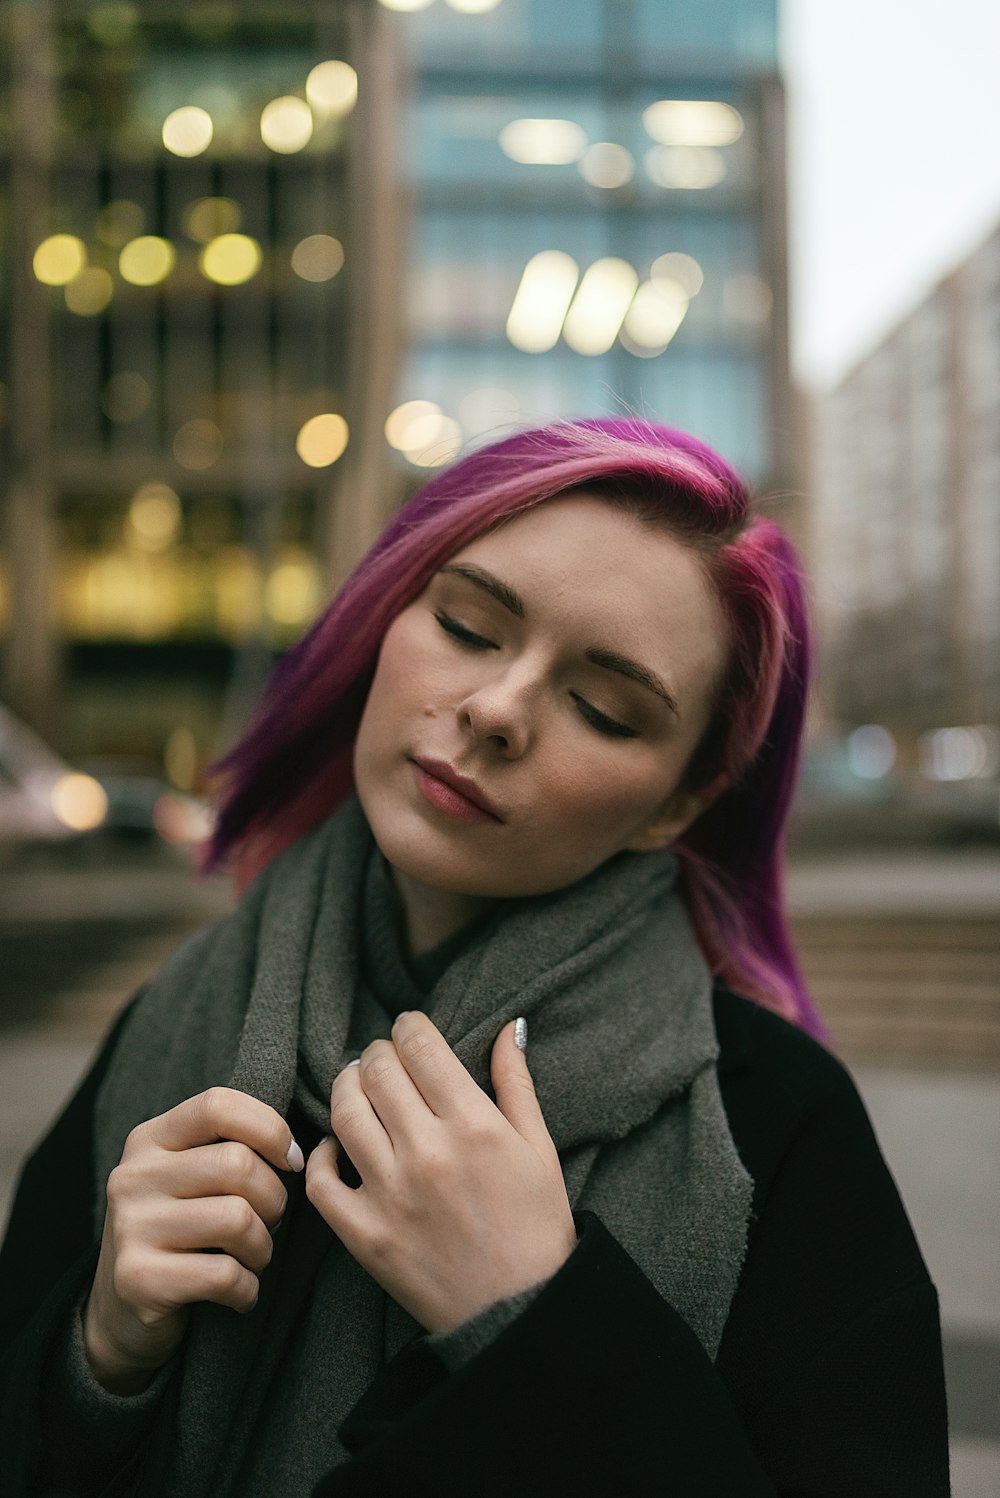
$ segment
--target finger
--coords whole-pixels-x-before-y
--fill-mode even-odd
[[[135,1255],[120,1261],[116,1273],[116,1282],[125,1301],[131,1304],[145,1306],[152,1304],[165,1311],[187,1304],[208,1301],[245,1313],[256,1305],[260,1288],[258,1277],[230,1255],[222,1254],[162,1252],[157,1254]],[[150,1286],[156,1286],[155,1294],[150,1295]]]
[[[143,1182],[168,1197],[187,1199],[228,1195],[243,1197],[267,1226],[274,1226],[282,1217],[287,1206],[288,1194],[276,1171],[244,1143],[227,1140],[215,1144],[196,1147],[182,1152],[158,1151],[142,1162]],[[119,1168],[127,1172],[128,1161]]]
[[[231,1256],[254,1274],[259,1274],[272,1259],[273,1241],[263,1221],[241,1196],[224,1196],[159,1202],[151,1206],[145,1224],[144,1237],[157,1248],[170,1251],[214,1250]]]
[[[353,1063],[344,1068],[335,1079],[332,1087],[330,1116],[332,1131],[341,1142],[362,1179],[384,1179],[391,1170],[394,1152],[392,1141],[361,1085],[359,1064]]]
[[[504,1116],[520,1135],[540,1151],[551,1151],[555,1148],[545,1122],[528,1066],[525,1052],[516,1045],[517,1021],[512,1021],[502,1028],[494,1044],[491,1056],[491,1077],[497,1104]],[[526,1021],[522,1033],[526,1034]]]
[[[402,1063],[398,1051],[391,1040],[379,1039],[369,1044],[361,1054],[358,1072],[362,1088],[394,1146],[411,1142],[418,1136],[433,1114]]]
[[[243,1092],[227,1087],[213,1087],[185,1101],[134,1130],[130,1138],[146,1139],[168,1150],[183,1150],[225,1139],[237,1140],[254,1150],[279,1170],[300,1170],[305,1165],[301,1150],[294,1140],[288,1125],[275,1109]]]
[[[305,1188],[306,1196],[330,1227],[353,1253],[366,1219],[368,1205],[363,1186],[356,1188],[349,1187],[341,1178],[338,1161],[343,1149],[335,1136],[323,1139],[312,1151],[306,1165]]]
[[[455,1117],[486,1096],[429,1017],[419,1011],[410,1011],[397,1017],[392,1030],[392,1039],[403,1065],[428,1107],[440,1118]]]

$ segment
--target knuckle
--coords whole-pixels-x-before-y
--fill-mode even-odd
[[[333,1104],[331,1111],[331,1122],[334,1132],[339,1136],[345,1131],[349,1131],[359,1116],[359,1111],[355,1104],[349,1101],[338,1101]]]
[[[214,1085],[203,1092],[196,1098],[202,1114],[207,1121],[215,1126],[227,1115],[231,1094],[231,1090],[220,1085]]]
[[[244,1235],[252,1229],[257,1219],[256,1214],[248,1201],[240,1196],[231,1196],[225,1199],[226,1203],[223,1212],[225,1223],[229,1230],[240,1236]]]
[[[219,1146],[219,1159],[221,1170],[226,1181],[241,1185],[246,1183],[255,1172],[255,1157],[247,1146],[237,1141],[226,1141]]]
[[[368,1058],[362,1057],[360,1070],[366,1087],[377,1087],[390,1075],[393,1069],[393,1063],[385,1051],[380,1049]]]
[[[229,1256],[217,1256],[214,1260],[215,1268],[214,1272],[217,1292],[226,1295],[231,1295],[238,1291],[247,1272],[236,1260]]]
[[[405,1059],[418,1063],[425,1060],[430,1060],[435,1048],[433,1037],[422,1031],[418,1031],[406,1036],[399,1044],[399,1052]]]

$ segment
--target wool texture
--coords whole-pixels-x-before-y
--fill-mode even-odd
[[[570,1204],[596,1213],[715,1358],[745,1253],[752,1183],[735,1150],[719,1092],[710,977],[677,889],[678,861],[667,852],[618,854],[575,884],[548,895],[504,902],[438,979],[424,1006],[461,1061],[491,1100],[490,1053],[501,1027],[519,1014],[528,1018],[528,1062],[547,1127],[559,1152]],[[390,1035],[391,1017],[361,977],[365,889],[375,845],[359,802],[352,796],[331,818],[287,849],[255,881],[231,916],[180,948],[134,1007],[97,1100],[95,1193],[100,1221],[108,1179],[132,1127],[215,1084],[244,1090],[287,1116],[294,1102],[321,1131],[329,1132],[329,1093],[335,1075],[373,1039]],[[245,1317],[206,1302],[195,1306],[176,1375],[180,1380],[168,1489],[175,1498],[248,1498],[284,1490],[308,1491],[322,1473],[349,1459],[337,1436],[339,1426],[387,1361],[423,1330],[355,1261],[304,1196],[301,1177],[285,1177],[290,1200],[254,1311]]]

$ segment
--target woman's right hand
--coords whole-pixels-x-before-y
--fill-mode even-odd
[[[84,1315],[84,1347],[95,1378],[110,1392],[129,1394],[141,1391],[180,1346],[193,1302],[210,1301],[246,1313],[257,1303],[259,1275],[270,1260],[273,1247],[270,1231],[283,1217],[288,1195],[276,1171],[301,1170],[304,1162],[287,1123],[268,1104],[231,1088],[213,1087],[133,1129],[107,1185],[108,1206],[98,1264]]]

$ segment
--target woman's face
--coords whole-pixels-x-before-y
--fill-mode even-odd
[[[469,543],[433,577],[421,595],[398,615],[386,634],[358,733],[354,762],[356,789],[377,842],[396,872],[423,890],[487,897],[534,896],[575,882],[623,848],[640,851],[668,845],[702,807],[696,797],[675,790],[709,718],[715,689],[724,668],[728,643],[722,613],[693,553],[671,537],[579,489],[535,508]]]

